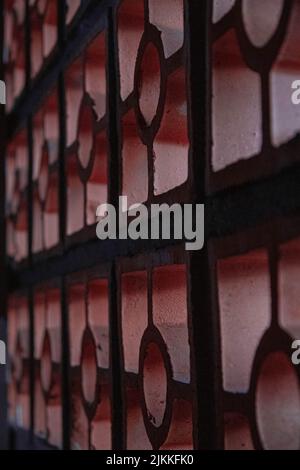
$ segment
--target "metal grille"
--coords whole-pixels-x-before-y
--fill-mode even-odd
[[[3,0],[0,4],[4,10],[4,72],[8,90],[6,132],[1,141],[6,155],[0,189],[5,201],[1,207],[1,288],[8,307],[3,310],[3,328],[7,333],[11,375],[7,390],[9,442],[11,448],[138,449],[299,448],[299,370],[290,363],[291,344],[299,329],[297,276],[299,268],[299,206],[300,108],[291,103],[291,83],[299,76],[299,1],[195,0]],[[179,241],[101,240],[96,239],[96,206],[105,201],[117,205],[119,195],[127,195],[130,203],[206,203],[206,245],[200,252],[187,252]]]

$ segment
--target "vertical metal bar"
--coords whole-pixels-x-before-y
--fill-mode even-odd
[[[30,25],[30,9],[29,0],[25,0],[25,45],[24,43],[25,51],[25,90],[27,93],[30,88],[31,70],[31,34]]]
[[[107,64],[108,70],[107,77],[109,85],[108,94],[108,112],[109,128],[108,132],[109,140],[109,163],[108,180],[109,202],[115,205],[118,203],[119,183],[119,169],[118,164],[119,144],[118,121],[117,123],[118,109],[118,84],[116,66],[116,56],[117,52],[116,37],[117,34],[115,20],[114,21],[115,7],[108,7],[108,32],[107,51],[108,57]]]
[[[32,444],[33,440],[35,421],[34,408],[35,410],[35,376],[36,372],[35,368],[34,351],[34,333],[35,335],[34,328],[34,290],[30,289],[28,297],[28,304],[29,326],[29,351],[30,365],[29,378],[30,400],[30,432],[29,438]]]
[[[69,339],[69,324],[67,298],[67,287],[65,277],[61,281],[61,335],[62,347],[61,370],[62,378],[61,382],[62,400],[62,422],[63,448],[67,450],[70,449],[70,425],[71,421],[70,388]],[[64,250],[66,231],[66,187],[67,183],[66,178],[65,159],[66,137],[66,113],[65,90],[64,71],[59,73],[58,84],[59,118],[59,235],[60,244]],[[57,0],[58,16],[58,45],[60,50],[64,49],[66,32],[65,28],[66,1]]]
[[[33,117],[31,113],[26,123],[27,139],[28,152],[27,153],[28,164],[27,179],[27,188],[26,192],[27,196],[28,243],[27,247],[28,253],[28,266],[32,266],[33,229],[34,220],[33,219]],[[29,353],[30,361],[29,380],[30,402],[30,432],[29,438],[32,443],[33,441],[34,430],[35,422],[34,410],[35,408],[35,377],[34,346],[34,313],[33,290],[32,288],[28,293],[29,337]],[[30,18],[30,8],[29,1],[26,0],[25,13],[25,74],[26,78],[25,87],[25,91],[28,93],[30,89],[31,69],[31,41]]]
[[[109,287],[109,314],[110,336],[110,356],[112,388],[112,448],[115,450],[120,450],[124,448],[123,431],[122,427],[123,425],[123,402],[121,388],[121,373],[120,366],[121,362],[120,357],[121,340],[119,336],[118,317],[117,286],[116,268],[114,262],[110,270]]]
[[[60,244],[64,246],[65,239],[66,217],[66,187],[65,158],[66,136],[66,114],[65,91],[64,74],[63,71],[59,73],[58,81],[59,123],[59,216]],[[65,1],[61,1],[57,0],[58,16],[58,45],[59,49],[63,49],[65,40],[65,16],[66,8]]]
[[[71,420],[70,411],[71,413],[70,400],[71,394],[70,385],[69,344],[69,322],[67,304],[67,287],[65,278],[62,279],[61,286],[61,330],[62,352],[62,364],[61,368],[62,378],[62,412],[63,434],[63,448],[66,450],[70,449],[70,426]]]
[[[117,285],[116,270],[116,265],[113,263],[110,270],[109,289],[109,298],[110,338],[110,344],[112,392],[112,445],[113,449],[121,449],[124,447],[122,427],[123,419],[123,409],[121,388],[120,351],[120,343],[118,319]],[[117,110],[118,102],[116,64],[116,45],[115,43],[116,33],[114,17],[115,13],[115,8],[112,7],[108,9],[108,71],[109,95],[108,99],[109,107],[109,152],[110,156],[109,161],[109,202],[117,206],[119,187],[119,173],[118,169],[119,139],[118,135]]]
[[[27,132],[27,143],[28,147],[27,156],[28,165],[27,178],[27,188],[26,192],[27,196],[27,209],[28,231],[28,242],[27,246],[28,254],[28,262],[29,266],[32,266],[32,259],[33,237],[33,226],[34,222],[33,217],[33,119],[31,115],[28,119],[26,128]]]
[[[215,449],[221,447],[220,416],[218,407],[220,402],[219,389],[219,342],[215,287],[215,276],[212,253],[207,241],[203,250],[191,253],[189,259],[189,275],[190,297],[192,340],[192,361],[195,373],[196,385],[196,405],[197,422],[194,428],[194,443],[196,449]],[[211,14],[211,0],[190,0],[185,2],[186,10],[185,23],[189,40],[189,52],[188,57],[190,96],[190,135],[192,147],[192,170],[194,190],[197,203],[204,203],[206,194],[206,174],[210,159],[210,46],[209,41]]]
[[[1,428],[0,437],[0,450],[4,450],[8,448],[9,429],[7,411],[7,393],[6,370],[7,365],[1,365],[0,368],[0,430]],[[0,336],[2,341],[6,342],[7,338],[7,319],[6,315],[1,312],[0,323]],[[1,274],[1,294],[5,288],[5,284],[3,284],[3,277]],[[1,300],[4,310],[7,302]],[[3,296],[0,298],[4,300]]]
[[[0,160],[0,242],[0,295],[2,307],[0,314],[0,339],[6,343],[7,339],[7,326],[6,303],[7,286],[6,265],[6,229],[5,206],[5,157],[5,136],[6,132],[5,119],[5,107],[0,104],[0,125],[1,129],[0,144],[0,153],[2,157]],[[7,402],[6,375],[6,366],[2,365],[0,368],[0,430],[0,449],[6,449],[8,444]],[[0,46],[1,50],[0,65],[0,79],[4,80],[3,48],[4,44],[4,15],[0,14]],[[4,1],[0,0],[0,11],[3,12],[4,5]]]

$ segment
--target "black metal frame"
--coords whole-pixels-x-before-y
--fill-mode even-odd
[[[210,174],[211,142],[210,104],[211,80],[211,0],[185,0],[185,21],[188,63],[188,89],[190,104],[190,124],[192,192],[190,202],[206,203],[206,246],[201,252],[188,255],[191,327],[195,372],[195,407],[197,415],[197,426],[194,437],[195,449],[223,448],[223,402],[221,380],[220,335],[217,298],[215,239],[226,247],[226,254],[236,253],[241,231],[248,230],[250,239],[262,245],[267,232],[274,231],[274,225],[286,240],[290,229],[285,231],[282,225],[287,223],[295,235],[300,232],[300,166],[295,157],[300,147],[299,137],[275,151],[282,162],[276,173],[268,172],[268,164],[257,180],[248,182],[234,188],[225,188],[218,175],[212,179]],[[94,237],[71,246],[66,244],[65,229],[66,205],[65,143],[65,119],[66,113],[64,75],[65,67],[77,56],[79,50],[104,26],[98,18],[103,17],[108,29],[109,99],[109,121],[110,171],[110,202],[116,202],[119,194],[119,163],[117,157],[119,146],[116,55],[116,34],[115,9],[119,0],[83,0],[82,5],[69,27],[65,26],[65,1],[57,0],[59,14],[58,45],[45,67],[34,80],[30,82],[30,37],[29,0],[26,4],[26,88],[4,123],[3,109],[0,115],[1,129],[7,128],[6,136],[0,143],[3,155],[5,145],[22,125],[26,125],[29,142],[28,155],[29,176],[33,167],[32,116],[44,97],[54,84],[58,85],[60,131],[59,158],[60,252],[38,260],[31,253],[33,214],[29,204],[29,263],[13,266],[8,263],[5,252],[5,162],[1,158],[0,185],[0,256],[1,276],[0,289],[3,309],[1,338],[5,338],[5,300],[7,295],[25,289],[30,290],[31,342],[31,355],[33,359],[33,311],[32,292],[36,284],[61,278],[62,343],[63,351],[62,367],[63,413],[63,445],[67,450],[70,445],[70,419],[69,396],[70,389],[67,286],[66,278],[73,273],[86,270],[94,266],[108,264],[110,293],[110,332],[115,344],[121,344],[118,314],[118,270],[117,259],[159,250],[167,253],[176,242],[156,241],[99,241]],[[121,385],[120,350],[111,346],[112,384],[113,418],[113,447],[120,450],[124,445],[122,430],[123,417]],[[11,430],[15,446],[23,448],[47,448],[47,444],[21,430]],[[224,171],[229,175],[229,180],[242,171],[252,169],[258,164],[255,159]],[[5,389],[3,382],[4,371],[0,369],[2,385],[0,399],[2,411],[6,410]],[[31,201],[32,187],[31,176],[27,196]],[[6,435],[2,434],[1,448],[6,448]],[[31,378],[31,395],[33,400],[33,372]],[[1,430],[5,429],[6,421],[2,417]],[[225,17],[224,28],[231,18]],[[3,63],[0,69],[0,79],[3,75]],[[234,236],[229,242],[223,237]],[[225,407],[231,398],[225,397]],[[3,26],[0,41],[3,42]],[[4,6],[0,0],[0,10]],[[262,153],[271,150],[265,148]]]

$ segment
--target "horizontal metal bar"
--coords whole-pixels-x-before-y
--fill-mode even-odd
[[[229,190],[207,198],[205,202],[205,234],[206,239],[223,237],[263,224],[277,217],[296,214],[300,209],[300,165],[297,164],[273,178]],[[79,245],[69,248],[64,252],[50,259],[44,259],[31,268],[20,269],[12,268],[10,275],[10,291],[22,288],[88,268],[97,264],[111,262],[118,257],[125,257],[174,245],[183,242],[176,240],[98,240],[95,235],[95,239],[89,240]]]

